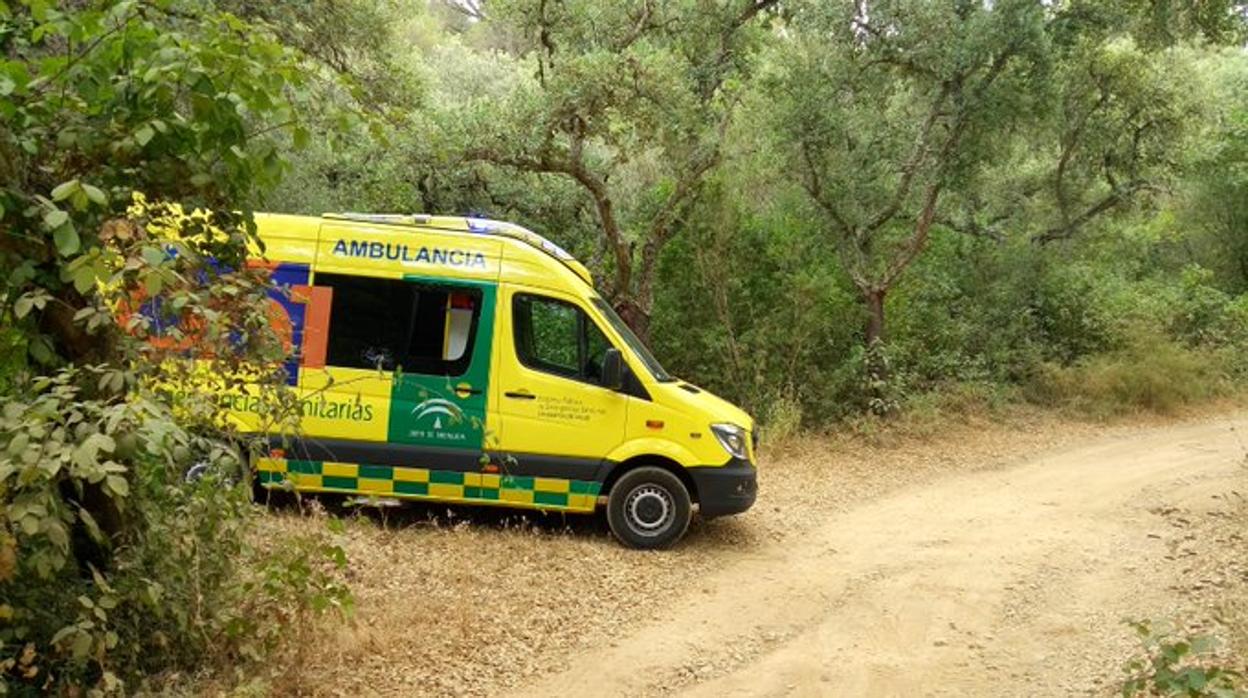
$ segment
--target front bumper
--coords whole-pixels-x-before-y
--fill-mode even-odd
[[[757,469],[745,460],[733,458],[726,465],[715,467],[687,467],[687,472],[692,479],[696,488],[700,511],[703,517],[709,518],[740,513],[747,510],[754,504],[757,494]]]

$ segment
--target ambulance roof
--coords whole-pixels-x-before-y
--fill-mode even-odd
[[[514,239],[540,250],[565,265],[588,284],[593,285],[592,277],[587,268],[561,247],[537,233],[512,223],[482,218],[446,216],[434,216],[422,214],[379,214],[345,212],[323,214],[325,219],[378,224],[399,225],[411,227],[469,234],[488,235]]]

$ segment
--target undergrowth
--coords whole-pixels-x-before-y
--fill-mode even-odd
[[[1139,652],[1123,668],[1127,676],[1121,686],[1121,695],[1125,698],[1157,696],[1192,698],[1248,698],[1248,687],[1242,674],[1225,666],[1225,661],[1215,651],[1219,643],[1217,639],[1206,635],[1188,637],[1175,632],[1166,625],[1145,621],[1130,622],[1140,639]]]
[[[1118,350],[1093,356],[1069,366],[1047,363],[1040,364],[1023,391],[1028,400],[1044,406],[1070,410],[1095,417],[1105,417],[1131,412],[1151,412],[1161,414],[1173,414],[1185,407],[1215,398],[1229,395],[1244,387],[1244,378],[1231,366],[1234,355],[1213,350],[1190,348],[1161,337],[1141,337]]]

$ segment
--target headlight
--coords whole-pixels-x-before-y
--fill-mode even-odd
[[[746,430],[738,425],[728,423],[712,424],[711,429],[724,449],[733,457],[741,459],[748,459],[746,444]]]

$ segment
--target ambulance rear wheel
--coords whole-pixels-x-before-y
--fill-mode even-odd
[[[692,513],[692,502],[687,488],[677,476],[661,468],[647,466],[628,471],[612,487],[607,506],[607,519],[613,534],[625,545],[638,549],[654,549],[668,547],[680,539],[688,527]]]

